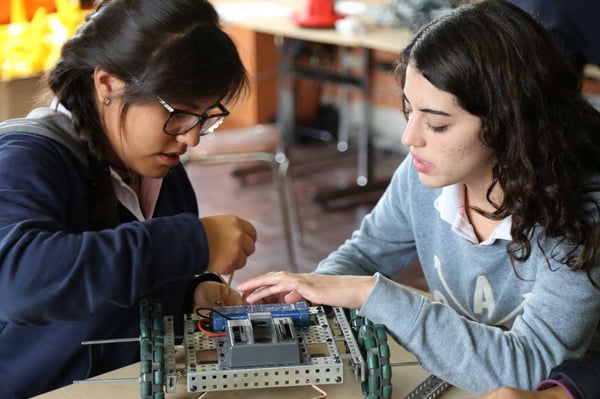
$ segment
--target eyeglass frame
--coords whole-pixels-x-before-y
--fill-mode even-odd
[[[194,113],[175,108],[159,96],[156,96],[158,103],[169,112],[169,116],[163,126],[163,132],[170,136],[177,136],[185,134],[200,124],[200,137],[205,136],[215,131],[222,123],[225,117],[231,113],[222,103],[218,102],[213,108],[218,108],[221,112],[220,114],[212,115],[208,115],[207,113],[199,114]],[[178,114],[187,114],[196,117],[197,122],[183,132],[177,133],[171,133],[167,130],[167,126],[172,117]],[[202,131],[202,126],[207,120],[213,118],[219,118],[209,127],[207,131]]]

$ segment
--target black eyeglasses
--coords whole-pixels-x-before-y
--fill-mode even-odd
[[[173,107],[161,98],[157,96],[157,101],[169,112],[169,116],[162,129],[166,134],[174,136],[181,135],[186,133],[198,125],[200,125],[200,137],[209,134],[219,127],[225,118],[230,112],[220,103],[202,114],[197,114],[177,109]]]

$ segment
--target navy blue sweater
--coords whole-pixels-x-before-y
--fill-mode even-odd
[[[580,360],[571,360],[566,362],[552,370],[549,378],[556,379],[562,378],[569,381],[572,386],[576,388],[581,399],[596,399],[600,398],[600,354],[595,354]]]
[[[4,399],[29,397],[139,360],[139,343],[81,346],[81,341],[139,336],[138,300],[151,293],[162,297],[165,314],[174,315],[177,323],[181,321],[183,312],[191,308],[191,293],[195,285],[194,276],[205,271],[208,261],[208,246],[203,228],[198,218],[196,197],[182,165],[175,167],[164,179],[152,220],[139,222],[124,207],[119,213],[121,219],[116,227],[95,232],[88,224],[88,189],[90,170],[85,158],[77,150],[78,140],[67,115],[40,108],[28,118],[0,124],[0,256],[0,390]]]

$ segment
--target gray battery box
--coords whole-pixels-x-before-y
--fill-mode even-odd
[[[272,317],[272,313],[265,312],[261,313],[249,313],[247,319],[227,320],[225,339],[220,341],[218,351],[218,362],[220,367],[230,368],[256,366],[274,366],[300,363],[300,347],[292,319],[288,317]]]

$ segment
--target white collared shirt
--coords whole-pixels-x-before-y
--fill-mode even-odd
[[[480,242],[477,237],[465,211],[464,184],[456,184],[449,186],[443,187],[440,195],[435,201],[434,205],[440,214],[440,218],[448,223],[452,226],[452,230],[461,236],[475,244],[484,245],[492,245],[496,239],[512,240],[510,232],[512,221],[511,215],[504,219],[501,224],[497,226],[486,240]]]
[[[138,198],[134,191],[125,183],[114,169],[110,167],[110,171],[115,194],[119,202],[126,208],[140,221],[151,219],[155,208],[162,183],[162,178],[151,178],[141,177],[141,198]]]

